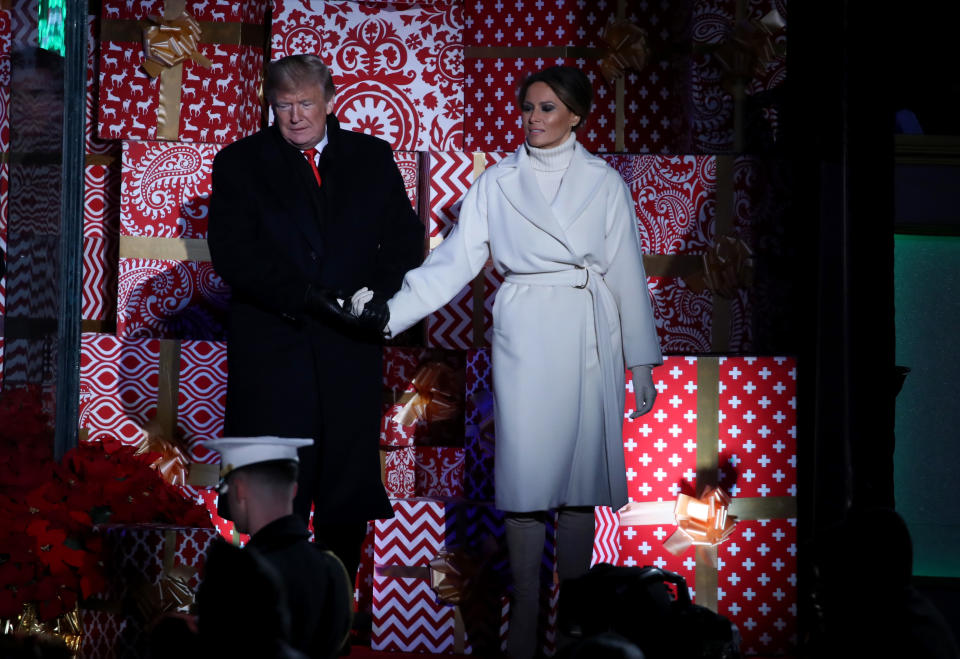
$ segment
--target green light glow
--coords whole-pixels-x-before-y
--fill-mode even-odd
[[[64,29],[66,9],[64,0],[41,0],[39,7],[38,41],[41,48],[59,53],[61,55],[65,55],[65,44]]]

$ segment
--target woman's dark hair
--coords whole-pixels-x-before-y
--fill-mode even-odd
[[[590,81],[580,69],[567,66],[553,66],[529,75],[522,81],[518,90],[518,105],[522,106],[529,88],[533,83],[540,82],[547,84],[570,111],[581,118],[574,130],[584,125],[591,108],[593,91]]]

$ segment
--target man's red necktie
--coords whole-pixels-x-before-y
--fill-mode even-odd
[[[316,179],[318,186],[322,185],[321,181],[321,177],[317,167],[315,159],[319,152],[314,148],[310,148],[303,152],[309,163]]]

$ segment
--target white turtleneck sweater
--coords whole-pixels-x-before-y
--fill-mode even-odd
[[[567,140],[561,145],[551,148],[540,148],[525,144],[526,149],[539,186],[546,201],[551,204],[555,199],[563,178],[571,161],[576,141],[575,135],[571,133]]]

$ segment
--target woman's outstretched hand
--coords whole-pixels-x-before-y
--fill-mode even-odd
[[[631,369],[635,400],[635,411],[629,415],[631,419],[635,419],[647,413],[653,409],[655,400],[657,395],[657,391],[652,379],[652,366],[643,365],[635,367]]]

